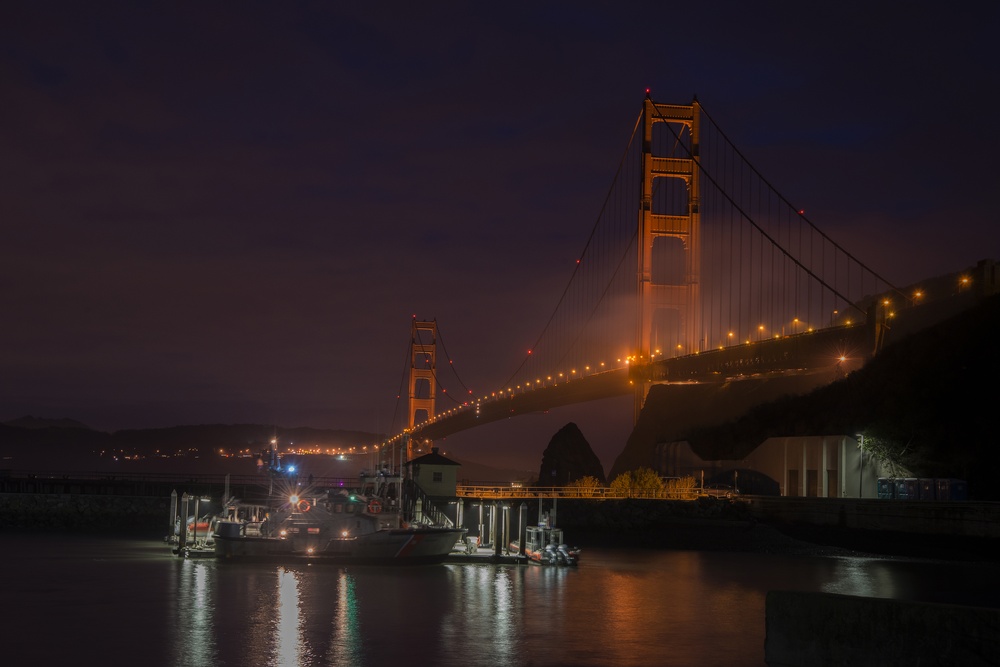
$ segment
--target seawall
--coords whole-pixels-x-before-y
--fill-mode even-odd
[[[140,533],[162,536],[168,534],[170,497],[80,494],[10,493],[0,493],[0,529],[37,530],[81,530],[112,533]]]
[[[1000,502],[920,501],[831,498],[752,497],[747,499],[752,517],[777,524],[821,526],[866,531],[888,531],[918,535],[1000,539]]]

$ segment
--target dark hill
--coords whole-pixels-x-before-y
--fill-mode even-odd
[[[382,440],[380,435],[356,431],[305,428],[276,428],[271,425],[240,424],[236,425],[191,425],[156,429],[124,430],[111,433],[67,426],[29,428],[0,424],[0,468],[65,470],[95,463],[112,452],[123,455],[150,457],[159,454],[172,456],[193,453],[207,454],[222,449],[234,452],[241,450],[259,452],[269,447],[271,437],[277,437],[282,450],[294,446],[301,449],[328,449],[370,444]]]
[[[689,435],[698,429],[705,429],[739,418],[754,406],[787,396],[806,393],[829,383],[835,379],[835,370],[804,375],[755,377],[715,383],[693,384],[660,384],[651,387],[639,418],[622,452],[614,462],[609,477],[613,479],[624,472],[643,467],[654,467],[654,453],[657,443],[691,440]],[[693,445],[696,452],[705,459],[714,459],[721,450],[709,436]]]
[[[705,395],[682,404],[669,401],[669,386],[651,395],[633,437],[651,454],[656,442],[688,440],[695,451],[705,458],[741,458],[770,436],[863,433],[884,442],[894,456],[917,476],[952,477],[969,480],[970,492],[977,500],[1000,500],[1000,485],[997,481],[1000,452],[998,382],[1000,375],[1000,356],[996,348],[996,332],[1000,330],[1000,295],[995,295],[958,314],[891,343],[863,367],[844,378],[806,392],[787,391],[785,396],[773,396],[743,411],[737,402],[726,400],[732,386],[706,386]],[[699,405],[705,420],[691,419]],[[712,409],[721,410],[711,419]]]

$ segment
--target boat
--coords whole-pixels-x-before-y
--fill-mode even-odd
[[[443,562],[466,533],[466,529],[406,523],[392,501],[383,498],[339,491],[316,497],[292,495],[277,507],[228,503],[226,515],[216,523],[213,543],[217,559],[228,561],[267,560],[296,561],[325,561],[348,564],[430,564]]]
[[[171,531],[164,539],[169,546],[173,554],[185,558],[192,558],[215,557],[213,540],[217,518],[210,513],[203,514],[199,511],[202,498],[196,497],[193,502],[194,514],[187,513],[191,507],[191,500],[186,493],[180,503],[180,512],[178,512],[177,494],[175,490],[171,496]],[[186,521],[182,521],[182,516],[186,516]]]
[[[523,551],[518,541],[512,542],[509,547],[512,552],[520,553],[531,563],[555,566],[575,566],[579,562],[581,550],[577,547],[568,546],[564,541],[562,529],[543,525],[538,526],[527,526],[525,536]]]

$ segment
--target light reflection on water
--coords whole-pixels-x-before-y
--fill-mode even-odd
[[[1000,582],[996,566],[696,552],[588,550],[578,569],[475,565],[386,568],[221,563],[173,558],[164,545],[122,541],[0,536],[0,547],[7,556],[0,580],[4,596],[5,657],[4,664],[80,664],[81,657],[100,655],[102,663],[201,667],[221,665],[588,665],[764,665],[764,601],[768,589],[799,590],[944,602],[996,603]]]
[[[284,667],[291,667],[304,663],[309,652],[300,633],[300,603],[298,587],[299,583],[297,574],[279,566],[277,573],[277,601],[275,613],[276,636],[276,647],[269,657],[268,664]]]
[[[333,664],[357,665],[363,664],[363,646],[357,614],[358,608],[358,603],[355,592],[355,582],[351,576],[342,571],[339,577],[337,591],[337,605],[333,622],[329,629],[332,638],[333,654]]]
[[[214,649],[216,645],[212,631],[214,625],[214,581],[215,569],[205,562],[197,561],[188,561],[185,566],[172,571],[176,576],[179,595],[170,598],[174,608],[176,625],[173,625],[172,662],[177,665],[185,665],[211,667],[214,663]],[[188,641],[176,641],[180,637],[187,637]]]

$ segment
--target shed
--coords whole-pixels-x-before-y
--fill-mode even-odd
[[[406,464],[409,469],[410,477],[427,496],[433,498],[454,498],[456,494],[458,471],[460,464],[441,455],[437,447],[432,447],[431,452],[410,461]]]

